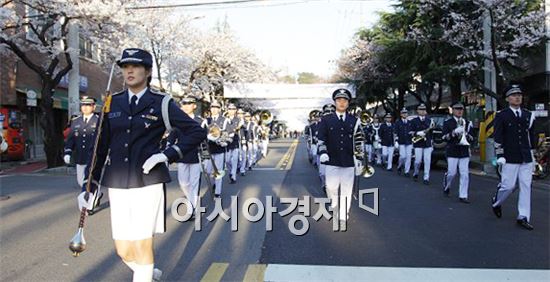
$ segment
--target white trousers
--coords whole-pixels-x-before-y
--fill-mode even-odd
[[[351,207],[351,203],[354,180],[354,167],[341,167],[326,165],[326,186],[327,194],[331,201],[331,206],[335,211],[337,206],[339,207],[338,211],[340,216],[340,220],[347,220],[349,217],[348,213]]]
[[[518,213],[518,219],[526,218],[530,222],[531,196],[531,191],[532,175],[534,163],[511,164],[507,163],[502,166],[501,181],[500,186],[497,192],[496,201],[492,206],[498,206],[502,204],[514,190],[518,181],[519,183]]]
[[[76,174],[77,182],[80,188],[82,188],[84,180],[85,174],[85,170],[87,166],[88,165],[83,165],[77,164],[76,167]]]
[[[317,154],[317,144],[312,144],[310,150],[310,156],[314,163],[316,162]]]
[[[184,194],[186,198],[190,201],[193,206],[193,208],[197,207],[199,196],[199,185],[201,173],[201,167],[199,163],[188,164],[186,163],[177,163],[178,171],[178,180],[180,187]]]
[[[236,149],[231,149],[227,151],[226,160],[226,164],[231,178],[236,180],[236,175],[238,166],[239,150],[238,148],[234,148]]]
[[[269,140],[265,140],[265,139],[261,141],[261,152],[263,157],[266,157],[267,156],[268,146]]]
[[[247,166],[248,162],[248,150],[247,145],[241,145],[241,147],[239,157],[239,164],[240,172],[245,174]]]
[[[460,175],[459,184],[459,197],[468,199],[469,177],[469,157],[461,158],[454,158],[448,157],[447,160],[448,167],[447,171],[445,175],[444,184],[444,189],[445,191],[449,190],[453,180],[457,172],[457,168]]]
[[[393,162],[393,158],[394,146],[382,146],[382,159],[386,161],[387,163],[387,169],[392,169]]]
[[[255,162],[256,158],[256,147],[254,142],[249,142],[248,145],[248,155],[247,162],[248,160],[247,167],[249,168],[253,166]]]
[[[399,159],[398,168],[402,168],[404,164],[404,173],[409,173],[411,165],[412,153],[413,145],[411,144],[409,145],[399,145]]]
[[[422,162],[424,162],[424,172],[423,179],[425,180],[429,180],[430,173],[431,157],[431,155],[433,150],[432,146],[427,148],[414,148],[415,154],[415,158],[414,175],[418,175],[419,171],[419,168]]]
[[[326,185],[326,169],[327,165],[323,164],[322,165],[319,161],[318,164],[319,175],[320,179],[322,188],[323,187]]]
[[[368,162],[371,163],[372,163],[373,159],[373,148],[372,144],[365,144],[365,151],[367,158]]]
[[[215,194],[221,194],[222,190],[222,188],[223,178],[218,179],[214,179],[212,176],[213,170],[212,161],[208,161],[207,171],[211,178],[211,183],[215,183]],[[212,154],[211,157],[213,160],[219,172],[223,171],[224,167],[224,153],[219,153],[221,154]]]
[[[382,162],[382,153],[381,149],[377,149],[373,147],[373,152],[374,152],[373,154],[377,165],[380,165]]]

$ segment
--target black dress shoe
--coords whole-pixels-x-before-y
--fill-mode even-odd
[[[230,184],[235,184],[236,182],[236,180],[232,178],[230,178]]]
[[[470,204],[470,201],[466,198],[459,198],[459,201],[466,204]]]
[[[243,172],[241,172],[241,176],[245,177],[243,176],[245,176],[245,173]]]
[[[446,191],[444,188],[443,192],[444,196],[449,197],[450,197],[450,189],[446,189]]]
[[[404,176],[408,178],[410,177],[410,174],[408,173],[404,173]]]
[[[502,216],[502,210],[500,205],[498,206],[492,206],[493,213],[494,213],[497,218],[501,218]],[[497,200],[493,197],[492,203],[494,204],[496,201]]]
[[[429,185],[430,184],[429,180],[423,180],[423,184],[425,185]]]
[[[524,219],[519,219],[517,220],[517,224],[524,228],[528,230],[533,230],[534,228],[527,220],[526,218],[522,218]]]
[[[418,175],[413,175],[413,180],[416,181],[418,180]]]
[[[393,170],[390,168],[385,169],[390,172]]]
[[[220,194],[215,194],[214,197],[216,198],[220,198]]]
[[[402,174],[402,169],[401,168],[397,168],[397,172],[399,176],[400,175]]]

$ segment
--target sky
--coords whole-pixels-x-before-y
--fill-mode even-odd
[[[204,6],[193,8],[177,8],[177,12],[185,13],[198,18],[193,22],[196,27],[203,29],[213,28],[217,23],[226,19],[242,45],[252,50],[264,62],[276,70],[280,70],[281,75],[287,74],[295,75],[299,72],[312,72],[326,78],[335,72],[336,68],[335,61],[339,56],[341,50],[351,45],[354,34],[362,27],[370,27],[378,20],[378,11],[392,11],[391,5],[395,1],[379,0],[267,0],[254,3],[234,4],[230,6]],[[221,1],[219,0],[174,0],[170,1],[158,1],[159,4],[168,3],[176,3],[180,4]]]

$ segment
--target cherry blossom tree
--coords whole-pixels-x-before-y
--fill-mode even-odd
[[[63,135],[61,126],[55,124],[53,110],[53,94],[62,77],[66,75],[72,67],[71,53],[80,52],[68,47],[68,41],[69,26],[74,24],[79,26],[80,36],[95,42],[102,47],[105,57],[111,57],[119,52],[112,51],[118,48],[124,25],[123,21],[126,1],[118,0],[107,1],[99,0],[3,0],[0,6],[0,52],[14,54],[27,66],[39,76],[42,82],[40,108],[40,124],[44,131],[44,143],[48,167],[52,167],[62,164]]]

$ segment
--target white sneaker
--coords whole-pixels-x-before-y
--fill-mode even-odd
[[[163,273],[160,269],[156,268],[154,268],[153,273],[153,281],[160,281],[161,278]]]

